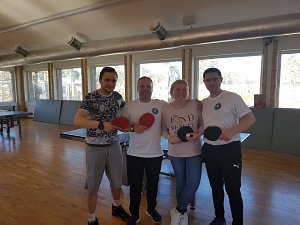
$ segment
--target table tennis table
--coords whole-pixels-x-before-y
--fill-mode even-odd
[[[85,128],[81,128],[81,129],[72,130],[60,133],[60,137],[64,139],[74,140],[76,141],[80,141],[84,142],[84,140],[86,136],[86,130]],[[128,132],[122,132],[118,131],[118,138],[121,144],[121,146],[128,146],[130,136]],[[164,155],[163,156],[163,160],[166,159],[168,159],[168,140],[163,137],[161,137],[161,139],[160,143],[163,150]],[[240,133],[240,140],[242,144],[250,135],[249,133]],[[174,174],[170,172],[167,172],[161,171],[161,174],[169,176],[174,176]],[[200,141],[203,143],[204,142],[202,137],[201,136]]]
[[[20,138],[22,134],[21,131],[21,120],[20,118],[28,116],[33,114],[30,112],[16,111],[4,110],[0,110],[0,133],[3,134],[3,130],[6,129],[7,131],[7,135],[10,135],[10,129],[16,126],[20,127],[19,128],[19,134]]]
[[[81,129],[77,129],[63,132],[60,133],[60,138],[84,142],[86,135],[86,129],[84,128],[79,128]],[[124,132],[118,131],[118,139],[120,143],[128,143],[130,137],[128,132]]]
[[[86,136],[86,129],[84,128],[79,128],[81,129],[77,129],[63,132],[60,133],[60,138],[65,139],[66,139],[85,142],[84,141],[84,140]],[[120,132],[119,130],[118,135],[118,136],[120,143],[122,143],[129,142],[130,134],[126,132]],[[168,150],[168,142],[165,138],[161,137],[161,146],[163,150]],[[240,133],[240,139],[242,143],[251,135],[248,133]],[[202,137],[200,141],[203,142],[203,141]]]

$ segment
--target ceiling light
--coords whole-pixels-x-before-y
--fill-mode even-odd
[[[80,50],[82,46],[82,43],[77,39],[73,36],[72,36],[67,40],[67,44],[73,47],[77,50]]]
[[[149,28],[150,28],[151,32],[154,34],[156,34],[159,39],[160,40],[164,40],[167,36],[167,32],[159,20],[154,20],[151,24]]]
[[[23,56],[24,57],[26,57],[28,55],[28,51],[17,45],[14,50],[14,52],[15,52]]]

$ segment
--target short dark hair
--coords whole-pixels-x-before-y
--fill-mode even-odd
[[[151,78],[146,76],[143,76],[139,78],[137,82],[138,85],[139,83],[139,81],[143,79],[149,79],[153,85],[153,82]]]
[[[203,74],[203,80],[205,77],[206,73],[217,73],[221,78],[222,76],[221,71],[219,69],[212,67],[207,69],[206,69]]]
[[[104,67],[101,71],[99,76],[99,80],[101,80],[102,79],[105,72],[110,72],[115,73],[118,78],[118,75],[115,69],[111,67]]]

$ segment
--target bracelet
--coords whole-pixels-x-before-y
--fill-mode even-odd
[[[98,129],[103,130],[104,129],[104,125],[103,122],[100,121],[98,125]]]

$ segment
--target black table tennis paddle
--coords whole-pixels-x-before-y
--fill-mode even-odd
[[[179,138],[182,142],[186,142],[188,141],[186,137],[188,136],[186,135],[189,135],[194,132],[192,128],[189,126],[182,126],[184,127],[179,128],[177,132],[177,134]]]
[[[222,132],[222,129],[220,127],[214,126],[211,126],[207,127],[204,131],[204,137],[209,140],[212,141],[217,141],[220,136]]]

